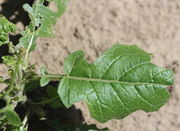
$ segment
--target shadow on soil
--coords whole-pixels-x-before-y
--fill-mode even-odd
[[[80,110],[75,108],[75,106],[73,106],[67,109],[66,106],[65,108],[58,97],[59,102],[55,101],[52,104],[55,102],[55,106],[61,103],[61,106],[55,108],[51,106],[48,104],[33,105],[32,102],[37,103],[40,101],[43,101],[43,99],[49,97],[47,90],[48,86],[52,86],[50,87],[56,89],[57,89],[59,84],[59,82],[54,82],[56,81],[50,82],[47,86],[43,88],[39,86],[39,80],[35,80],[37,81],[31,82],[33,84],[28,84],[28,87],[26,87],[27,92],[26,94],[28,98],[28,100],[27,102],[23,104],[21,103],[17,106],[16,110],[23,120],[24,115],[30,111],[28,121],[29,127],[28,131],[37,131],[41,130],[46,131],[57,131],[62,128],[61,127],[63,124],[63,126],[68,125],[78,125],[83,123],[84,119]],[[33,88],[33,86],[38,86],[35,88]],[[36,83],[38,85],[33,85]],[[58,90],[54,91],[57,92],[57,91]],[[24,110],[23,112],[21,111]]]

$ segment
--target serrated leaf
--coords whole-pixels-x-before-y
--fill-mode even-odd
[[[65,60],[64,69],[67,76],[62,79],[58,89],[58,93],[62,101],[66,107],[69,107],[76,102],[80,101],[84,101],[88,106],[91,115],[96,119],[101,122],[105,122],[113,118],[117,119],[125,117],[131,113],[137,110],[143,110],[147,112],[157,111],[160,107],[166,103],[169,97],[169,94],[166,88],[167,85],[173,85],[173,74],[171,70],[166,69],[156,66],[149,61],[151,60],[150,55],[136,46],[132,45],[124,45],[116,44],[102,55],[92,64],[88,64],[84,58],[84,54],[81,50],[73,53]]]
[[[31,23],[26,27],[25,31],[22,32],[22,36],[18,45],[16,46],[18,47],[22,47],[28,49],[30,45],[31,48],[29,49],[33,50],[35,47],[35,42],[38,37],[52,37],[53,35],[53,27],[56,23],[57,19],[64,13],[67,1],[68,0],[47,0],[56,4],[57,10],[58,11],[53,11],[44,5],[44,0],[39,0],[35,2],[31,8],[31,6],[27,4],[23,5],[24,10],[26,10],[29,14],[30,20],[31,18]]]
[[[9,33],[11,33],[15,32],[16,28],[16,26],[12,23],[7,20],[4,16],[0,15],[0,46],[3,44],[7,44],[5,43],[9,42]]]
[[[5,112],[7,120],[9,124],[14,126],[17,127],[21,126],[21,124],[22,124],[20,119],[17,113],[14,111],[10,109],[6,109]]]

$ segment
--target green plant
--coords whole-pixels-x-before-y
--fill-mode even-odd
[[[173,84],[173,73],[171,70],[162,68],[155,65],[150,62],[151,58],[151,54],[147,53],[141,49],[134,45],[127,45],[115,44],[98,58],[93,64],[89,64],[84,58],[84,52],[80,51],[77,51],[69,55],[65,61],[64,66],[65,74],[62,75],[58,74],[49,74],[45,67],[40,68],[42,74],[37,74],[34,69],[35,65],[29,65],[29,54],[34,50],[36,45],[35,42],[38,37],[53,37],[53,27],[58,19],[64,12],[67,1],[65,0],[46,0],[50,2],[54,2],[57,6],[56,12],[52,11],[44,5],[44,0],[36,0],[32,7],[26,3],[23,7],[29,14],[31,21],[30,23],[21,34],[22,36],[16,46],[11,42],[10,43],[8,34],[15,32],[16,28],[14,24],[10,23],[5,17],[0,16],[0,45],[7,44],[9,48],[9,55],[2,57],[4,63],[8,68],[9,78],[0,77],[0,82],[7,85],[6,89],[0,94],[0,100],[4,102],[4,106],[0,107],[0,126],[2,130],[24,131],[28,130],[28,117],[31,112],[35,112],[39,117],[39,119],[46,119],[46,115],[41,105],[48,105],[53,108],[58,108],[64,105],[68,108],[78,101],[84,101],[88,106],[92,117],[101,122],[105,122],[111,119],[121,119],[133,112],[137,110],[143,110],[147,112],[151,112],[157,110],[166,103],[169,97],[169,93],[166,87]],[[39,86],[46,89],[48,95],[44,97],[39,101],[34,101],[27,96]],[[21,119],[16,110],[19,103],[23,103],[26,108],[25,114]],[[50,84],[51,81],[58,81],[60,82],[57,88]]]

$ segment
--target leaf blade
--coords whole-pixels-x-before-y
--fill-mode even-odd
[[[139,110],[143,110],[147,112],[154,111],[158,109],[165,104],[169,97],[169,94],[166,88],[167,85],[173,84],[172,74],[172,70],[165,70],[164,68],[158,67],[150,62],[150,54],[147,53],[135,46],[119,45],[115,45],[107,51],[101,56],[92,64],[88,64],[84,59],[84,52],[78,51],[72,54],[66,59],[64,68],[68,76],[63,78],[59,86],[58,93],[62,101],[66,107],[69,107],[76,102],[81,101],[81,100],[86,102],[89,108],[91,115],[96,119],[101,122],[105,122],[110,119],[115,118],[123,118],[132,112]]]
[[[16,26],[12,23],[7,20],[4,16],[0,15],[0,46],[9,42],[9,38],[8,34],[10,33],[14,33],[16,30]]]
[[[57,10],[58,11],[53,11],[44,5],[44,0],[41,0],[34,3],[32,7],[30,5],[26,4],[23,5],[24,10],[28,12],[31,20],[31,23],[24,29],[26,30],[21,33],[22,36],[19,41],[20,41],[18,45],[16,46],[19,48],[21,47],[27,49],[28,49],[30,45],[30,51],[34,50],[35,46],[35,42],[38,37],[52,37],[54,33],[53,32],[53,27],[56,23],[57,19],[64,13],[66,6],[67,0],[47,0],[56,4]],[[30,43],[30,40],[32,45],[28,44]]]
[[[22,124],[20,119],[17,113],[14,111],[10,109],[6,109],[5,112],[7,120],[9,124],[14,126],[17,127],[21,126],[21,124]]]

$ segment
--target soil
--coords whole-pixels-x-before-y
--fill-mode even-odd
[[[63,73],[63,64],[64,60],[68,55],[70,53],[77,50],[82,50],[86,53],[86,57],[89,62],[93,62],[101,53],[110,47],[115,43],[128,44],[134,44],[153,54],[152,61],[157,65],[172,69],[175,73],[175,83],[171,91],[171,96],[167,104],[160,109],[159,111],[151,113],[146,113],[142,111],[138,111],[121,120],[111,120],[105,123],[100,123],[90,117],[88,110],[85,104],[82,102],[75,104],[76,107],[82,110],[85,121],[90,124],[96,124],[99,128],[107,127],[112,131],[179,131],[180,129],[180,78],[180,23],[180,1],[178,0],[123,0],[113,0],[109,1],[105,0],[69,0],[68,7],[64,15],[58,22],[54,30],[56,37],[49,39],[42,38],[38,40],[37,50],[31,54],[31,63],[37,63],[37,69],[41,66],[46,66],[51,73]],[[19,30],[21,30],[23,25],[27,19],[22,19],[14,22],[19,26]],[[6,69],[2,64],[0,67],[0,74],[6,76]],[[0,49],[0,55],[2,55],[4,50]],[[2,11],[2,7],[0,7],[1,13]]]

